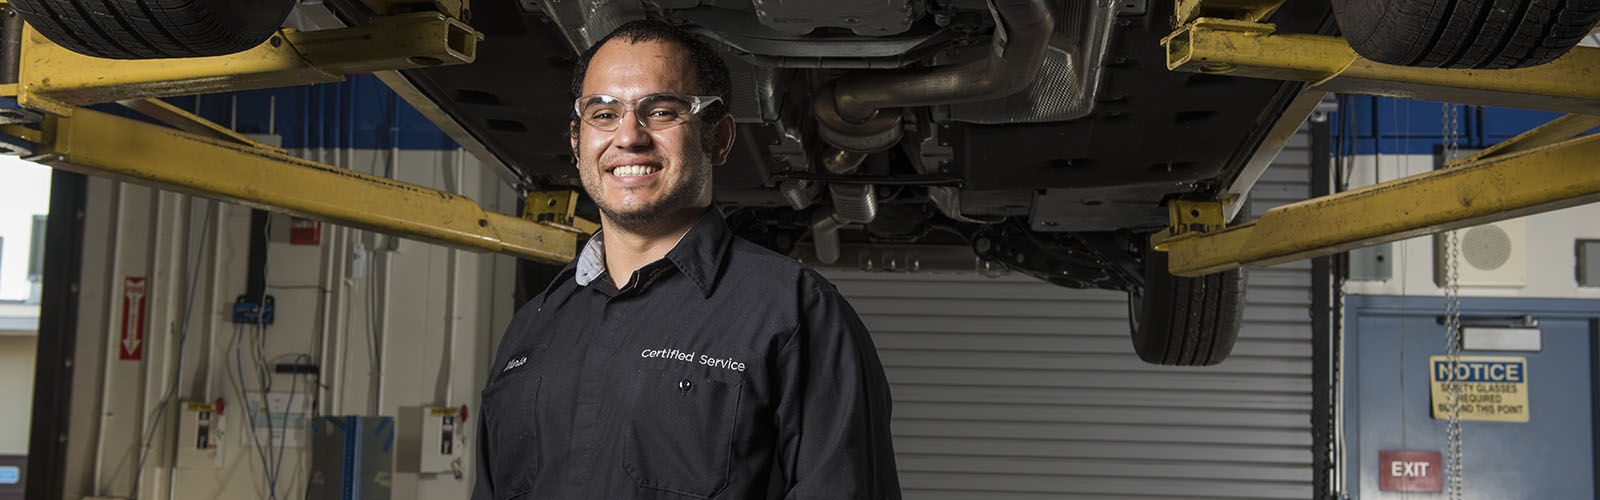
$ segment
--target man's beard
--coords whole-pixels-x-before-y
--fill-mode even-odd
[[[592,174],[580,176],[586,191],[609,223],[622,230],[635,233],[648,233],[675,222],[685,209],[696,208],[699,196],[711,183],[711,159],[705,148],[693,140],[694,150],[686,151],[685,158],[693,161],[679,164],[686,175],[672,182],[663,182],[664,190],[655,201],[646,205],[629,208],[612,206],[601,194],[603,176],[611,175],[598,169],[598,161],[585,163],[584,159],[579,159],[579,166],[583,172]]]

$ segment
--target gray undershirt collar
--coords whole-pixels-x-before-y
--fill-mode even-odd
[[[574,279],[579,286],[588,286],[591,282],[607,273],[604,250],[603,235],[603,229],[591,237],[579,255]],[[690,232],[686,230],[674,244],[673,249],[682,242],[684,237]]]

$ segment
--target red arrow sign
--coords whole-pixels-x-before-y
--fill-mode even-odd
[[[143,277],[126,277],[124,284],[124,295],[120,349],[120,360],[140,360],[142,356],[142,348],[145,335],[145,322],[147,286],[147,279]]]

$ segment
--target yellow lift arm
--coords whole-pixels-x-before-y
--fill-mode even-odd
[[[1169,270],[1176,275],[1198,276],[1248,265],[1267,265],[1315,257],[1388,242],[1600,201],[1600,170],[1594,163],[1600,156],[1600,136],[1571,137],[1600,125],[1600,118],[1571,114],[1477,154],[1453,162],[1450,168],[1278,207],[1264,213],[1259,220],[1233,227],[1223,227],[1220,202],[1175,202],[1170,206],[1171,228],[1150,238],[1155,248],[1169,253]],[[1323,36],[1277,33],[1272,25],[1260,23],[1282,0],[1177,0],[1180,27],[1164,40],[1170,70],[1308,82],[1308,90],[1366,94],[1486,105],[1600,114],[1600,49],[1580,47],[1550,64],[1515,70],[1455,70],[1399,67],[1379,64],[1361,58],[1341,39]]]
[[[30,29],[24,32],[17,85],[0,85],[0,94],[14,95],[22,106],[48,112],[38,124],[0,124],[0,136],[8,136],[6,147],[28,154],[27,159],[66,170],[123,180],[244,205],[469,249],[501,252],[548,263],[565,263],[575,256],[577,239],[595,226],[574,216],[574,192],[533,193],[525,219],[487,211],[471,200],[455,194],[300,159],[152,98],[169,96],[340,81],[349,73],[467,63],[473,60],[479,34],[450,15],[436,11],[378,17],[368,26],[311,32],[284,30],[254,49],[227,56],[153,61],[100,59],[76,54],[57,46]],[[79,107],[113,100],[172,126],[154,125]],[[459,9],[463,2],[438,2]]]
[[[309,32],[284,29],[257,47],[226,56],[153,60],[116,60],[84,56],[60,47],[30,28],[24,31],[16,96],[20,105],[63,115],[71,114],[75,106],[135,99],[245,90],[343,81],[344,75],[364,72],[469,63],[474,60],[479,34],[458,20],[433,11],[377,18],[368,26]]]
[[[0,133],[29,139],[39,145],[30,160],[65,170],[118,179],[270,210],[470,249],[503,252],[543,262],[564,263],[572,258],[579,230],[534,222],[485,210],[469,199],[455,194],[296,158],[286,153],[248,146],[86,109],[76,109],[71,117],[48,117],[38,131],[18,125],[0,126]]]
[[[1182,26],[1164,39],[1168,69],[1178,71],[1306,82],[1318,90],[1340,93],[1371,95],[1551,111],[1600,114],[1600,48],[1578,47],[1556,61],[1528,68],[1501,70],[1472,70],[1404,67],[1381,64],[1362,58],[1342,39],[1328,36],[1277,33],[1273,24],[1209,18],[1201,18]]]
[[[1591,135],[1507,155],[1491,157],[1449,168],[1282,206],[1267,211],[1256,221],[1226,228],[1213,224],[1184,224],[1177,230],[1152,238],[1157,249],[1168,251],[1172,273],[1193,277],[1247,265],[1269,265],[1319,256],[1403,239],[1600,201],[1600,168],[1595,168],[1595,159],[1600,157],[1600,136]]]

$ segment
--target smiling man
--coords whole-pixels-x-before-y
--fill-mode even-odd
[[[865,326],[834,287],[809,268],[733,235],[712,205],[712,174],[731,152],[736,128],[727,111],[731,90],[726,66],[708,46],[670,25],[650,20],[625,24],[581,56],[574,76],[571,142],[584,188],[601,209],[602,229],[544,291],[519,310],[502,341],[485,390],[479,428],[479,465],[474,500],[543,499],[900,499],[889,426],[891,395]]]

